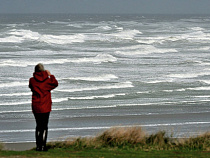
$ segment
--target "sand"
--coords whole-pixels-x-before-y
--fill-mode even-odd
[[[34,142],[21,142],[19,143],[3,143],[4,147],[4,150],[20,151],[30,150],[31,149],[35,147],[36,147],[36,143]]]

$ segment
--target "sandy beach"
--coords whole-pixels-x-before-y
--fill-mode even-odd
[[[201,134],[209,130],[209,128],[208,123],[207,123],[205,128],[200,126],[199,122],[197,121],[203,121],[202,126],[203,124],[205,119],[203,118],[208,118],[209,114],[209,112],[205,112],[201,114],[200,113],[184,114],[175,115],[175,114],[154,115],[132,116],[124,116],[112,117],[108,116],[100,117],[88,117],[85,119],[79,118],[81,117],[75,118],[73,118],[59,121],[60,125],[63,122],[74,122],[74,124],[91,124],[91,122],[93,122],[97,123],[97,119],[99,121],[98,124],[100,123],[100,120],[103,119],[103,124],[101,125],[109,124],[107,123],[112,122],[113,123],[109,125],[112,127],[116,125],[117,126],[127,126],[133,122],[138,122],[140,123],[138,124],[133,124],[133,126],[141,126],[147,133],[151,133],[156,132],[160,130],[164,130],[170,135],[171,132],[174,132],[174,136],[181,136],[186,137]],[[15,142],[11,143],[3,143],[4,145],[4,149],[9,150],[22,151],[31,149],[35,147],[36,146],[35,142]],[[70,133],[73,135],[79,134],[80,132],[81,136],[85,134],[92,135],[96,135],[101,132],[107,129],[109,127],[102,129],[87,129],[83,131],[84,133],[78,129],[73,130],[72,131],[70,127],[66,129],[69,129],[64,132],[67,135]],[[55,131],[54,132],[52,128],[49,128],[49,132],[50,136],[52,136],[61,135],[62,131]],[[152,124],[153,120],[158,120],[156,124]],[[190,134],[189,128],[193,129]],[[202,120],[198,120],[199,117]],[[144,122],[148,122],[145,125]],[[73,126],[69,124],[69,126],[73,127]],[[67,137],[71,137],[71,135],[70,135]],[[124,123],[124,125],[122,124],[119,123]],[[168,121],[170,122],[172,123],[168,123]],[[126,125],[126,121],[128,124]],[[51,140],[47,141],[50,142]],[[141,121],[142,124],[140,124]]]
[[[18,151],[22,151],[29,150],[35,147],[36,147],[36,143],[34,142],[22,142],[18,143],[3,143],[4,148],[2,149],[7,150]]]

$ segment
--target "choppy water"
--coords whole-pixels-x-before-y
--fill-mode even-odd
[[[161,129],[174,132],[174,136],[183,136],[194,135],[210,129],[210,110],[209,106],[210,98],[210,16],[189,16],[123,15],[0,15],[0,141],[9,142],[34,141],[34,134],[35,122],[31,110],[31,93],[28,87],[28,81],[34,70],[34,66],[40,62],[55,75],[59,82],[59,87],[52,92],[53,108],[50,119],[49,130],[49,140],[55,140],[73,136],[81,136],[94,135],[98,132],[113,126],[124,126],[139,125],[149,132],[154,132]]]

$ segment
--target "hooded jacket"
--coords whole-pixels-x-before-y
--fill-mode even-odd
[[[43,72],[34,72],[32,78],[30,78],[29,83],[29,88],[31,89],[32,93],[32,109],[33,113],[47,113],[51,111],[52,101],[51,96],[51,92],[49,92],[58,86],[58,83],[54,75],[50,75],[48,78],[48,73],[45,71],[41,71]]]

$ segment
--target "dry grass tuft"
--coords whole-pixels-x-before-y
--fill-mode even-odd
[[[96,140],[101,141],[103,144],[111,146],[117,146],[131,144],[135,145],[136,144],[140,143],[144,143],[145,136],[146,136],[144,131],[143,131],[141,127],[116,127],[107,130],[97,137]]]
[[[84,148],[102,148],[106,147],[129,148],[133,148],[141,150],[176,150],[180,149],[193,150],[202,150],[209,151],[210,149],[210,132],[208,132],[204,134],[197,137],[188,138],[182,139],[176,139],[166,136],[166,132],[162,131],[160,131],[155,134],[148,135],[143,131],[141,127],[114,127],[107,130],[95,137],[80,138],[70,139],[63,142],[58,142],[48,143],[49,148],[65,148],[72,147],[81,149]]]

